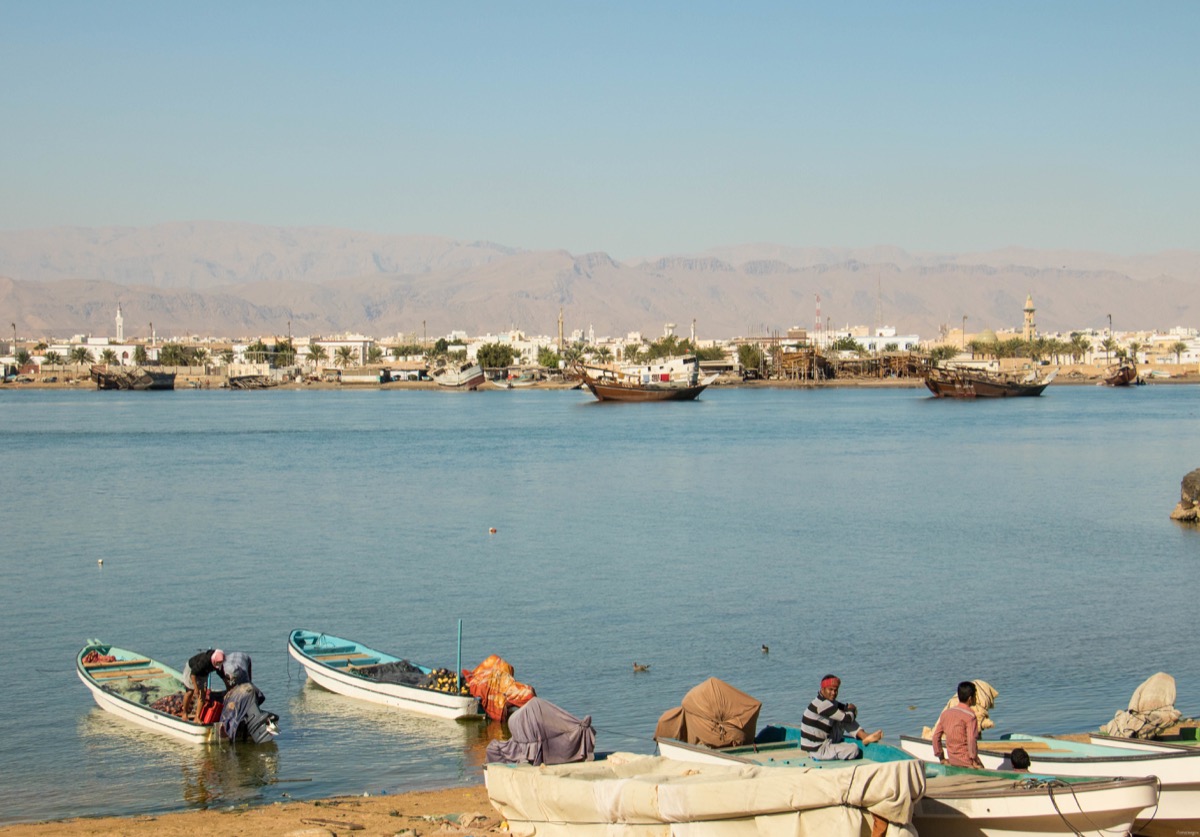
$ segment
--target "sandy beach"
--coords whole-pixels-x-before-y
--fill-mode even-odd
[[[199,834],[316,837],[354,833],[364,835],[411,835],[415,837],[503,834],[502,820],[489,802],[484,784],[437,790],[364,797],[338,797],[330,799],[124,817],[83,818],[13,825],[0,827],[2,837],[48,837],[52,835],[156,835],[170,837]]]

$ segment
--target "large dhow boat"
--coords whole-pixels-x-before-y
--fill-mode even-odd
[[[90,375],[100,390],[174,390],[176,374],[172,372],[152,371],[144,367],[136,366],[132,367],[101,365],[91,366]]]
[[[642,365],[596,365],[577,363],[571,370],[600,401],[642,401],[693,400],[719,377],[715,374],[701,378],[698,358],[690,356],[658,360]]]
[[[397,656],[376,650],[357,642],[314,631],[299,629],[291,631],[288,643],[289,654],[301,665],[311,680],[329,691],[367,701],[446,719],[482,718],[479,700],[468,693],[459,676],[449,669],[437,669],[412,663]]]
[[[1057,368],[1044,375],[1035,369],[1022,374],[999,372],[960,366],[932,367],[925,374],[925,385],[937,398],[956,398],[960,399],[1022,397],[1040,396],[1057,375]]]

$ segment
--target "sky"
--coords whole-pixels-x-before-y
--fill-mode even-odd
[[[627,259],[751,242],[846,247],[892,244],[913,251],[962,252],[1013,246],[1134,253],[1200,248],[1200,3],[1196,2],[728,2],[368,2],[83,2],[6,0],[0,8],[0,228],[14,230],[64,226],[140,226],[188,220],[240,221],[273,226],[326,226],[393,234],[425,234]]]

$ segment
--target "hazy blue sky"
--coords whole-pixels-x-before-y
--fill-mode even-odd
[[[0,227],[140,225],[179,220],[237,220],[273,225],[313,225],[490,240],[519,247],[606,252],[624,258],[756,241],[808,246],[894,244],[913,250],[969,250],[1013,245],[1131,252],[1200,247],[1200,2],[735,3],[651,2],[75,2],[5,0],[0,7]]]

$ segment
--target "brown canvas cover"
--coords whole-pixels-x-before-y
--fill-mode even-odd
[[[681,705],[664,713],[659,719],[655,733],[655,738],[672,738],[692,744],[701,744],[712,747],[742,746],[753,742],[762,702],[717,678],[712,677],[697,685],[686,694]]]

